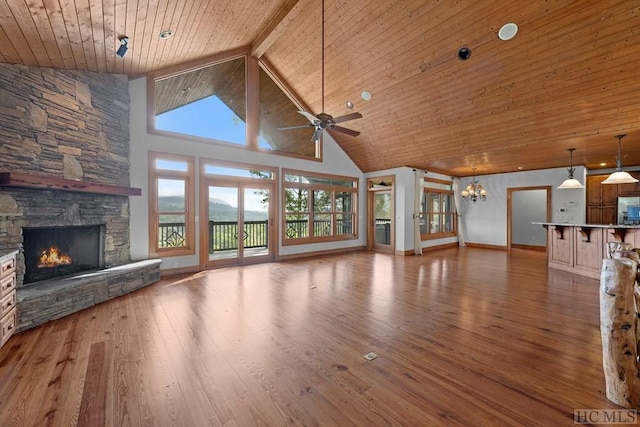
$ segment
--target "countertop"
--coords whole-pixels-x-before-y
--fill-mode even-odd
[[[532,222],[532,224],[541,225],[547,225],[569,227],[574,227],[597,228],[604,228],[627,229],[640,229],[640,225],[628,225],[606,224],[580,224],[557,222]]]

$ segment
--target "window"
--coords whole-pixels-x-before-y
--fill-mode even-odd
[[[422,240],[452,236],[455,236],[456,232],[454,200],[454,195],[451,187],[451,183],[446,181],[432,180],[425,179],[425,186],[422,197],[420,219],[419,223]]]
[[[154,85],[155,119],[155,129],[162,131],[175,133],[242,145],[246,144],[246,85],[245,58],[241,57],[213,64],[188,72],[157,79]]]
[[[350,239],[357,238],[356,214],[358,183],[357,178],[320,175],[291,171],[284,171],[284,187],[283,210],[285,214],[283,232],[283,244],[291,244]]]
[[[251,55],[248,47],[225,52],[190,64],[188,68],[150,75],[148,88],[149,96],[149,132],[177,135],[187,139],[207,140],[217,144],[232,144],[238,147],[308,159],[320,159],[322,143],[311,140],[315,130],[308,119],[297,112],[305,108],[295,95],[267,65]]]
[[[193,157],[162,153],[149,152],[149,196],[150,230],[150,256],[174,256],[195,254],[195,202],[194,165],[195,161]]]

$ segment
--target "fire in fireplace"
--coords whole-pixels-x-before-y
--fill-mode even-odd
[[[56,246],[51,246],[43,251],[39,259],[38,268],[48,268],[66,264],[72,264],[73,262],[72,258],[67,255],[62,254]]]
[[[95,225],[93,226],[54,227],[23,228],[25,265],[25,284],[57,277],[65,276],[84,271],[98,269],[103,267],[103,225]]]

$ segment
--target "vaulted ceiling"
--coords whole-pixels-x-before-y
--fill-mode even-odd
[[[475,167],[480,174],[569,166],[569,147],[575,147],[574,162],[593,169],[614,167],[618,134],[628,134],[622,141],[623,165],[640,165],[640,1],[632,0],[523,1],[519,0],[325,0],[325,111],[335,116],[358,110],[364,117],[346,126],[362,133],[357,138],[335,133],[331,134],[364,172],[406,165],[460,176],[470,175]],[[253,55],[265,59],[314,114],[322,111],[321,0],[74,0],[0,0],[0,61],[8,63],[125,74],[133,77],[244,46],[251,46]],[[514,39],[502,41],[497,34],[503,23],[515,22],[520,29]],[[123,59],[115,55],[119,37],[129,36],[129,51]],[[469,48],[472,56],[464,62],[457,57],[461,47]],[[173,37],[162,40],[158,37],[162,30],[173,30]],[[369,102],[360,97],[363,90],[373,94]],[[345,101],[354,102],[354,110],[347,109]]]

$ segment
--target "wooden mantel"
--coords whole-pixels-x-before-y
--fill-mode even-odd
[[[127,187],[114,185],[93,183],[82,181],[71,180],[57,177],[15,172],[0,172],[0,186],[55,190],[113,195],[124,196],[140,196],[142,192],[140,188]]]

